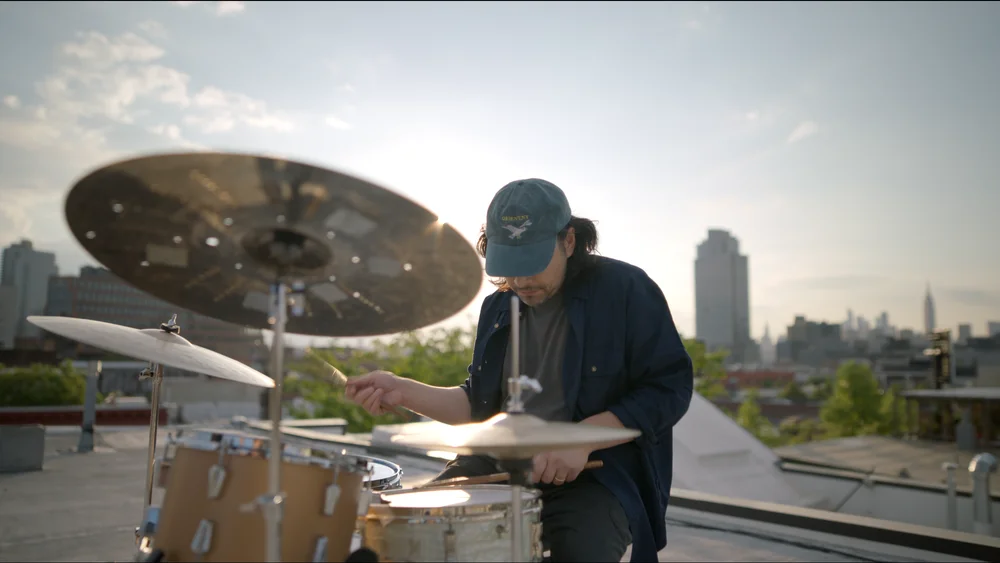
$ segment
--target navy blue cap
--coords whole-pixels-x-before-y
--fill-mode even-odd
[[[561,189],[548,181],[537,179],[525,179],[512,182],[503,187],[494,197],[488,209],[486,225],[487,246],[485,267],[487,275],[494,277],[529,277],[540,273],[548,267],[555,249],[558,235],[570,222],[571,210],[565,195]]]

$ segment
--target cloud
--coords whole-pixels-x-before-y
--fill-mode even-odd
[[[220,1],[216,11],[217,15],[221,16],[243,12],[245,9],[245,3],[241,1]]]
[[[200,115],[188,115],[183,119],[186,124],[199,127],[203,133],[214,133],[230,131],[239,123],[256,128],[285,132],[293,130],[294,126],[291,120],[270,112],[264,102],[239,93],[225,91],[215,87],[206,87],[193,97],[193,107],[200,111]]]
[[[810,137],[819,132],[819,127],[817,123],[813,121],[805,121],[798,124],[792,132],[788,135],[787,141],[789,144],[798,142]]]
[[[348,130],[352,129],[352,125],[334,115],[330,115],[325,118],[325,123],[329,126],[335,129],[342,130]]]
[[[70,181],[84,170],[124,157],[123,151],[111,141],[121,135],[131,136],[129,151],[173,147],[201,150],[206,148],[184,136],[190,126],[205,132],[235,130],[241,127],[283,131],[291,130],[295,124],[283,114],[270,110],[264,102],[247,95],[212,86],[193,89],[190,75],[161,63],[166,51],[150,40],[134,33],[111,36],[92,31],[77,34],[71,41],[57,47],[53,69],[35,84],[35,96],[6,96],[0,116],[0,150],[6,159],[0,185],[3,203],[0,207],[0,243],[24,235],[41,240],[66,235],[53,223],[59,223],[62,210],[58,203]]]
[[[158,22],[153,20],[146,20],[137,25],[138,29],[147,35],[147,36],[155,38],[165,38],[167,34],[166,28]]]
[[[349,83],[345,83],[337,88],[337,91],[340,92],[352,94],[357,93],[353,85]]]
[[[691,30],[702,30],[703,26],[702,22],[698,20],[689,20],[684,23],[684,28]]]
[[[246,9],[245,2],[239,1],[220,1],[214,3],[216,6],[215,13],[219,16],[223,16],[241,13]],[[175,0],[171,3],[181,7],[186,7],[197,4],[202,4],[202,2],[198,0]]]

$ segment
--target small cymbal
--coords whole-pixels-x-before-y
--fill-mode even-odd
[[[640,436],[640,432],[630,429],[618,429],[579,423],[547,422],[533,415],[521,413],[501,413],[481,423],[457,425],[419,434],[404,434],[391,437],[391,442],[412,447],[448,451],[463,455],[489,455],[499,459],[528,459],[537,454],[553,450],[568,449],[587,446],[595,447]]]
[[[273,388],[275,384],[271,378],[237,361],[207,349],[194,345],[181,336],[161,329],[138,329],[92,320],[52,316],[28,316],[27,321],[49,332],[102,349],[141,360],[264,388]]]
[[[170,303],[213,318],[256,328],[273,328],[269,300],[270,287],[280,278],[300,296],[301,316],[290,311],[285,330],[290,333],[340,337],[371,336],[418,329],[453,316],[472,301],[483,283],[482,265],[471,244],[427,209],[396,193],[349,175],[301,163],[261,156],[205,152],[156,155],[121,161],[91,172],[73,186],[64,206],[70,229],[86,250],[110,271],[137,288]]]

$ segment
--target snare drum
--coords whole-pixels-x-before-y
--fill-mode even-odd
[[[381,503],[380,494],[384,492],[401,489],[402,468],[398,465],[389,461],[371,457],[357,456],[364,459],[369,463],[370,473],[365,482],[371,496],[370,503]],[[365,518],[367,514],[369,505],[365,503],[360,503],[354,532],[351,545],[351,552],[355,551],[364,545],[364,536]]]
[[[266,561],[267,523],[254,501],[268,491],[269,438],[233,430],[208,431],[195,429],[172,438],[167,450],[169,473],[151,548],[163,550],[165,561]],[[281,490],[284,494],[281,549],[282,561],[342,561],[348,556],[357,513],[369,504],[370,496],[364,484],[370,472],[366,459],[333,449],[282,442]]]
[[[382,561],[402,562],[419,561],[456,561],[501,562],[511,561],[510,512],[512,497],[511,487],[507,485],[478,485],[461,487],[440,487],[394,491],[381,494],[383,504],[371,504],[366,518],[365,545],[377,553]],[[523,561],[542,562],[540,491],[522,488],[522,519],[524,532]]]
[[[367,461],[371,468],[371,472],[370,477],[366,477],[365,483],[368,483],[368,489],[376,496],[380,493],[401,488],[401,481],[403,473],[402,468],[398,465],[389,461],[367,456],[355,456]]]

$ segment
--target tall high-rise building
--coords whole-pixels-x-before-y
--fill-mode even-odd
[[[936,316],[934,299],[931,294],[931,290],[929,284],[927,286],[924,304],[924,328],[925,334],[929,334],[933,333],[936,327]]]
[[[751,343],[749,305],[748,258],[740,253],[739,241],[724,230],[709,229],[707,239],[698,245],[695,263],[695,285],[696,337],[704,342],[710,350],[724,348],[730,351],[730,359],[735,362],[743,362]]]
[[[11,335],[15,338],[36,338],[41,334],[41,330],[25,320],[28,315],[44,315],[46,304],[49,278],[58,274],[53,253],[36,251],[29,240],[22,240],[5,248],[0,259],[2,266],[0,273],[0,285],[10,289],[5,292],[3,312],[0,318],[0,333],[6,336],[0,346],[9,349],[14,347],[14,341],[8,341]]]

